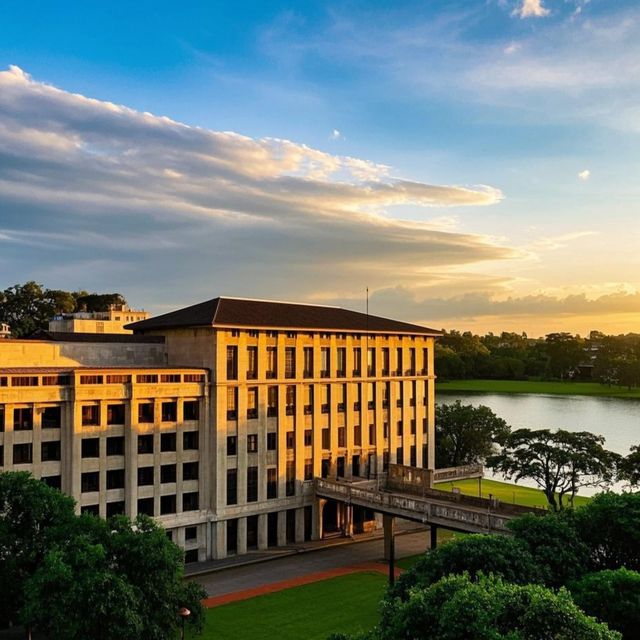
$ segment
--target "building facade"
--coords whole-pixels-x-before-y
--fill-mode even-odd
[[[126,305],[111,305],[107,311],[101,312],[81,312],[58,314],[49,321],[49,331],[59,333],[71,333],[130,334],[131,330],[125,329],[125,325],[147,319],[150,316],[148,312],[141,310],[132,310]]]
[[[75,497],[80,509],[106,516],[119,512],[153,514],[187,551],[187,560],[215,558],[376,526],[372,513],[317,499],[313,490],[313,477],[337,477],[349,481],[379,477],[389,462],[434,468],[434,396],[433,343],[438,331],[330,307],[219,298],[130,326],[135,334],[103,351],[104,366],[95,366],[96,342],[60,349],[81,362],[83,347],[92,365],[43,370],[43,358],[36,360],[41,367],[0,370],[0,421],[4,468],[27,469]],[[123,352],[136,344],[135,359],[145,358],[144,366],[122,365]]]

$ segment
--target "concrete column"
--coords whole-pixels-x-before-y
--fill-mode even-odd
[[[211,522],[211,532],[213,553],[214,559],[224,559],[227,555],[227,525],[226,521]]]
[[[304,542],[304,535],[305,531],[304,520],[304,508],[297,508],[295,512],[295,542],[297,543]]]
[[[394,530],[395,518],[392,516],[383,513],[384,546],[384,559],[389,560],[391,556],[392,550],[392,538],[394,535]]]
[[[258,549],[263,550],[268,548],[268,518],[267,514],[259,514],[258,517]]]
[[[321,524],[319,500],[315,500],[312,505],[312,531],[311,540],[317,540],[321,539]]]
[[[247,553],[247,521],[246,516],[242,518],[238,518],[237,538],[237,551],[238,555]]]
[[[284,510],[278,512],[277,529],[277,542],[278,546],[284,546],[287,544],[286,535],[286,511]]]

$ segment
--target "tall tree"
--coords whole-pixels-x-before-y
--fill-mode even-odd
[[[519,429],[511,433],[505,440],[499,454],[491,456],[487,461],[488,465],[508,479],[513,479],[517,482],[522,479],[532,479],[543,491],[551,508],[556,511],[565,507],[565,497],[571,507],[578,490],[584,487],[600,487],[607,486],[614,480],[620,456],[604,448],[604,438],[588,432],[583,432]]]
[[[442,404],[436,406],[436,463],[438,468],[450,467],[482,462],[489,456],[495,452],[495,443],[502,443],[510,432],[510,428],[504,420],[495,415],[489,407],[483,406],[463,405],[459,400],[454,403],[446,405]]]
[[[585,355],[583,341],[576,337],[568,333],[551,333],[546,336],[545,343],[546,350],[548,357],[548,368],[551,376],[562,379],[569,377],[571,373],[581,362],[585,360]]]

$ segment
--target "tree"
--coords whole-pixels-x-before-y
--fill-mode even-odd
[[[76,309],[91,312],[96,312],[107,311],[111,305],[122,305],[126,304],[126,300],[121,294],[117,293],[104,294],[90,293],[83,291],[75,294]]]
[[[25,472],[0,473],[0,627],[18,622],[18,614],[24,603],[23,587],[27,579],[33,575],[42,562],[48,550],[56,545],[65,545],[69,540],[75,519],[73,499],[37,480]]]
[[[585,354],[583,344],[579,337],[575,337],[568,333],[551,333],[546,336],[545,342],[545,346],[548,358],[548,369],[551,376],[562,379],[569,377],[571,373],[585,358]]]
[[[620,461],[618,472],[618,478],[619,480],[628,482],[631,486],[638,486],[640,483],[640,446],[634,446],[630,448],[630,453]]]
[[[615,569],[623,567],[640,572],[640,493],[625,493],[619,494],[607,492],[596,495],[587,504],[575,510],[576,529],[580,538],[589,548],[590,565],[593,570]]]
[[[360,636],[361,640],[481,640],[549,640],[621,640],[621,635],[581,611],[564,588],[556,592],[539,585],[522,585],[510,584],[495,576],[480,577],[476,582],[465,575],[451,575],[424,589],[414,589],[404,601],[387,598],[383,604],[380,624],[373,632]],[[347,636],[337,635],[333,640],[346,640]]]
[[[573,598],[577,605],[589,615],[593,616],[606,623],[610,628],[621,632],[625,639],[637,638],[640,627],[640,573],[623,568],[615,570],[607,570],[588,574],[569,586]]]
[[[521,584],[542,582],[543,574],[524,542],[513,537],[498,535],[477,534],[472,536],[456,539],[427,553],[410,569],[403,573],[390,591],[391,596],[406,600],[412,589],[427,587],[447,575],[467,573],[472,579],[481,573],[486,574],[492,573],[501,576],[507,581]]]
[[[561,430],[554,432],[548,429],[537,430],[519,429],[510,434],[504,442],[500,453],[489,458],[487,464],[508,479],[513,479],[517,482],[524,478],[532,480],[543,490],[550,506],[554,511],[564,508],[565,496],[572,507],[573,500],[581,487],[602,487],[612,483],[621,456],[603,448],[604,438],[587,432],[572,432]]]
[[[480,462],[490,455],[495,452],[495,443],[504,441],[510,432],[510,428],[504,420],[496,416],[490,408],[485,406],[462,405],[459,400],[452,404],[436,406],[436,463],[439,468],[450,467]]]

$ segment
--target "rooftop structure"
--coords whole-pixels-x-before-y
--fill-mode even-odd
[[[119,333],[130,334],[130,330],[124,328],[126,324],[143,320],[149,318],[149,313],[142,310],[133,310],[125,305],[111,305],[107,311],[93,312],[82,311],[73,313],[65,313],[54,316],[49,322],[49,331],[59,333]]]

